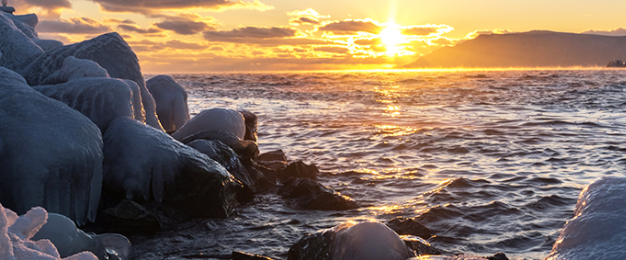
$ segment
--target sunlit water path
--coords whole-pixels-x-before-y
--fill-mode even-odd
[[[219,252],[235,249],[285,259],[288,248],[304,234],[333,226],[347,220],[362,219],[388,220],[397,216],[416,217],[437,235],[430,240],[433,245],[450,253],[468,253],[487,255],[501,251],[514,258],[541,259],[547,255],[565,221],[573,216],[573,209],[580,190],[591,181],[606,175],[624,176],[626,170],[626,71],[618,70],[523,70],[515,71],[297,73],[173,75],[175,79],[188,90],[192,114],[214,106],[250,110],[259,116],[259,145],[262,153],[281,148],[292,161],[298,159],[317,164],[324,173],[321,182],[363,204],[362,209],[346,211],[307,211],[286,207],[276,195],[260,195],[253,204],[242,208],[240,215],[226,220],[210,220],[207,233],[192,235],[204,242],[183,250]]]

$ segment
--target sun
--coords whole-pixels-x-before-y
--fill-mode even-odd
[[[387,50],[387,55],[393,56],[399,53],[401,49],[399,45],[405,42],[405,37],[400,30],[398,25],[393,24],[389,24],[378,34],[382,42],[385,46]]]

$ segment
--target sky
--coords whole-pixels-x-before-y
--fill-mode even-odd
[[[624,36],[626,32],[622,11],[626,9],[626,0],[526,0],[522,1],[502,0],[262,0],[9,0],[9,4],[17,9],[16,14],[36,13],[40,20],[36,28],[41,39],[54,39],[70,44],[93,38],[104,33],[117,32],[125,39],[138,56],[144,73],[195,73],[227,71],[342,70],[399,68],[437,49],[473,39],[481,34],[521,32],[539,30]]]

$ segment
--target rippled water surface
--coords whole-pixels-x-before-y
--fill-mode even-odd
[[[364,205],[361,209],[348,211],[309,211],[293,209],[283,205],[281,199],[271,194],[259,196],[252,205],[242,207],[240,215],[224,220],[212,220],[205,223],[211,232],[199,235],[205,243],[186,249],[207,252],[225,252],[234,249],[285,259],[288,248],[303,235],[353,219],[376,219],[384,222],[397,216],[416,217],[437,236],[430,240],[433,245],[451,253],[461,252],[484,255],[502,252],[513,258],[541,259],[547,255],[565,221],[573,216],[573,209],[581,189],[590,182],[604,175],[624,176],[626,164],[626,70],[534,70],[526,71],[398,72],[293,73],[173,75],[190,94],[189,104],[193,114],[212,107],[226,107],[252,111],[259,116],[259,145],[262,153],[281,148],[291,160],[301,159],[318,165],[324,175],[320,181]]]

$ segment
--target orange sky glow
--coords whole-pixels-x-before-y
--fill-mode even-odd
[[[56,39],[68,44],[89,39],[101,34],[114,31],[120,33],[138,55],[144,73],[191,73],[227,71],[388,69],[397,68],[437,49],[470,39],[485,33],[502,33],[544,30],[579,33],[588,32],[619,36],[626,35],[621,10],[626,10],[626,1],[600,0],[591,2],[576,0],[520,1],[478,0],[474,1],[458,0],[425,1],[419,0],[318,0],[312,1],[269,0],[8,0],[17,10],[16,14],[37,13],[41,22],[36,28],[42,39]]]

